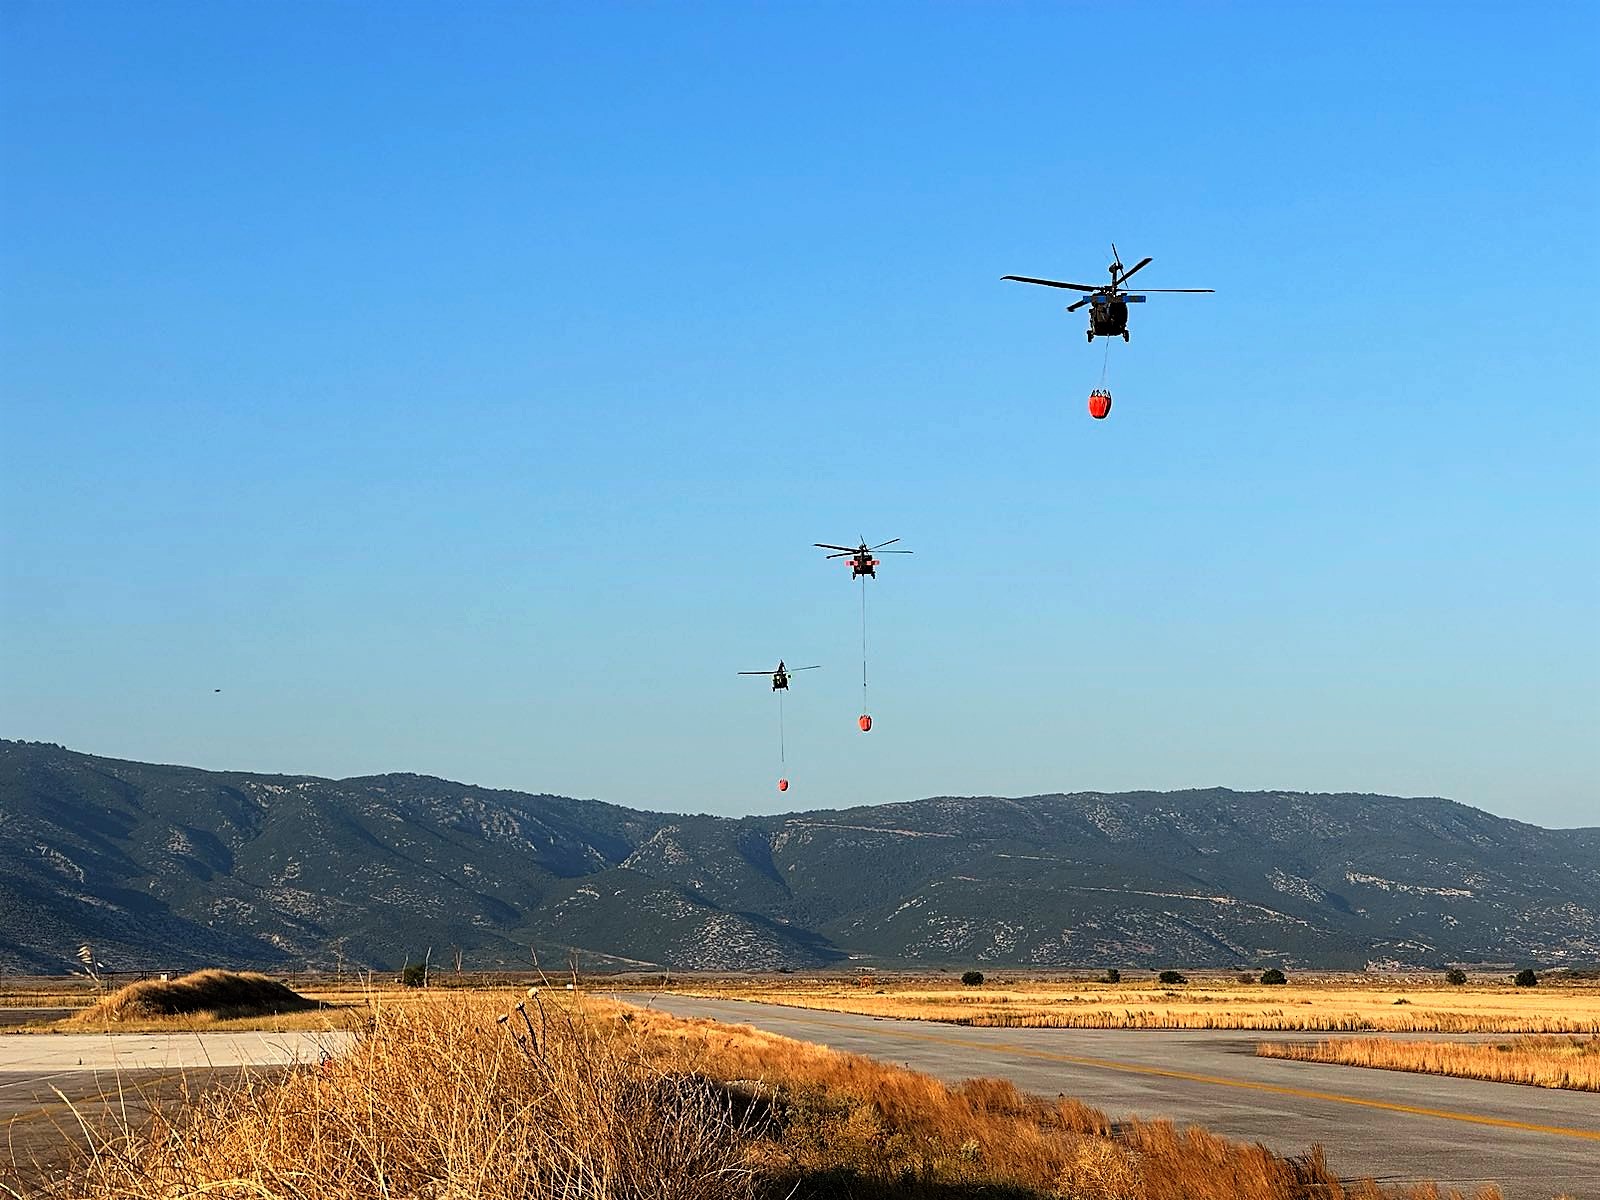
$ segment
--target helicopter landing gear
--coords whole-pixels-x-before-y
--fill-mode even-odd
[[[1092,330],[1088,330],[1090,331],[1086,331],[1086,335],[1087,341],[1091,343],[1094,339],[1094,334]]]
[[[1122,333],[1122,337],[1126,344],[1130,339],[1130,335],[1128,331],[1124,330]]]

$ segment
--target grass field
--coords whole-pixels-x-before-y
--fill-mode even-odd
[[[591,977],[583,985],[590,991],[658,991],[977,1026],[1024,1027],[1270,1030],[1341,1033],[1425,1032],[1507,1034],[1600,1034],[1600,981],[1546,982],[1532,989],[1481,980],[1453,987],[1436,976],[1375,978],[1310,974],[1279,986],[1244,983],[1232,976],[1193,976],[1188,984],[1169,986],[1146,980],[1109,984],[1077,979],[1000,978],[969,988],[949,976],[878,975],[864,987],[856,978],[782,975],[675,979]],[[124,1020],[116,1027],[131,1031],[357,1028],[380,1002],[391,1007],[415,1003],[441,990],[519,990],[543,980],[531,974],[510,984],[503,978],[457,977],[441,972],[430,990],[401,987],[390,977],[277,976],[323,1007],[319,1011],[268,1017],[227,1018],[209,1014]],[[0,1007],[88,1007],[102,998],[85,980],[26,980],[0,990]],[[68,1027],[52,1021],[35,1021],[15,1029],[37,1031]]]
[[[911,1200],[987,1195],[1002,1200],[1376,1200],[1387,1197],[1445,1200],[1456,1195],[1427,1185],[1393,1189],[1338,1180],[1314,1148],[1295,1159],[1163,1122],[1118,1122],[1071,1100],[1028,1097],[1003,1081],[979,1080],[952,1087],[907,1070],[741,1027],[686,1021],[608,1001],[541,996],[518,1011],[507,993],[434,993],[402,1006],[383,1006],[343,1059],[195,1094],[138,1125],[104,1129],[33,1194],[59,1200],[192,1196],[367,1200],[396,1196],[523,1200],[581,1196],[598,1200],[779,1200],[796,1195]]]
[[[1111,984],[1076,981],[1000,980],[969,988],[953,980],[879,978],[864,986],[851,979],[796,978],[675,982],[663,990],[711,998],[744,1000],[878,1016],[919,1019],[974,1026],[1092,1028],[1225,1029],[1350,1032],[1600,1033],[1600,987],[1593,983],[1527,988],[1485,983],[1451,986],[1438,979],[1395,980],[1317,979],[1275,986],[1241,982],[1231,977],[1198,978],[1187,984],[1168,986],[1151,981]]]
[[[1547,1037],[1521,1037],[1503,1043],[1473,1043],[1405,1041],[1381,1038],[1332,1039],[1315,1043],[1264,1043],[1257,1046],[1259,1056],[1454,1076],[1586,1091],[1600,1091],[1600,1038]]]

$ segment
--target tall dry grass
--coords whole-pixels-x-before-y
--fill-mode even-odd
[[[1382,1038],[1336,1039],[1313,1043],[1262,1043],[1256,1048],[1259,1056],[1454,1076],[1575,1090],[1600,1091],[1600,1038],[1524,1037],[1500,1044],[1404,1041]]]
[[[693,1075],[667,1075],[647,1063],[633,1040],[609,1036],[585,1022],[562,1017],[533,1040],[497,1021],[494,1002],[454,997],[381,1010],[344,1057],[281,1072],[255,1074],[239,1085],[212,1088],[159,1108],[149,1123],[90,1134],[69,1177],[55,1181],[44,1194],[64,1200],[150,1200],[192,1196],[318,1200],[471,1197],[475,1200],[646,1200],[704,1200],[749,1196],[752,1184],[738,1125],[724,1096]]]
[[[455,995],[380,1011],[344,1058],[203,1092],[139,1125],[91,1137],[72,1172],[42,1192],[53,1200],[150,1200],[183,1197],[283,1200],[467,1200],[787,1200],[803,1196],[887,1200],[947,1200],[980,1195],[1012,1200],[1368,1200],[1394,1196],[1431,1200],[1444,1195],[1430,1186],[1397,1191],[1341,1182],[1315,1148],[1297,1159],[1163,1122],[1112,1122],[1077,1102],[1027,1096],[1003,1080],[975,1080],[952,1088],[915,1072],[750,1029],[689,1021],[603,1001],[506,1012],[503,999]]]

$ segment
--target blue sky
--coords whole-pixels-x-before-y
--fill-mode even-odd
[[[1216,785],[1445,795],[1543,825],[1600,824],[1600,486],[1596,486],[1600,151],[1595,6],[1411,5],[68,5],[0,4],[0,732],[115,756],[334,776],[400,770],[666,809],[742,812],[969,794]],[[1216,296],[1152,298],[1109,354],[1112,418],[1093,423],[1083,409],[1106,359],[1056,292],[999,281],[1004,273],[1102,279],[1113,239],[1148,287],[1215,287]],[[858,591],[809,544],[867,537],[910,547],[870,587],[873,733],[860,734]],[[787,707],[789,793],[779,797],[774,698],[748,670],[782,657],[825,665],[798,680]]]

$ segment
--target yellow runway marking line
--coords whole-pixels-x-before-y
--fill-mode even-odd
[[[1305,1089],[1275,1084],[1220,1077],[1082,1056],[1076,1056],[1003,1042],[980,1042],[954,1037],[895,1028],[888,1031],[892,1036],[982,1051],[1001,1051],[1022,1056],[1122,1072],[1175,1079],[1351,1105],[1389,1111],[1600,1142],[1600,1131],[1547,1125]],[[805,1017],[786,1017],[781,1018],[799,1024],[850,1032],[858,1031],[856,1027]]]

